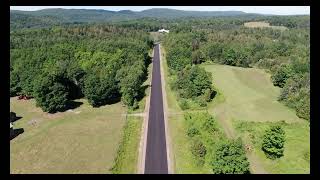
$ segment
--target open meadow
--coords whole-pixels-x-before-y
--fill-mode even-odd
[[[280,88],[273,86],[269,74],[260,69],[235,67],[224,65],[204,65],[205,69],[210,72],[212,72],[213,82],[214,87],[223,93],[225,101],[216,107],[211,109],[216,116],[225,111],[227,117],[233,119],[260,122],[275,121],[279,121],[283,120],[289,123],[304,121],[297,117],[294,110],[287,107],[278,101],[277,98],[280,92]]]
[[[126,108],[119,103],[102,106],[99,108],[92,108],[85,99],[76,100],[80,105],[78,108],[64,112],[60,112],[53,114],[44,113],[41,109],[35,106],[35,100],[33,99],[27,101],[19,100],[15,97],[10,99],[10,110],[16,112],[17,116],[23,117],[14,123],[14,128],[24,128],[24,132],[14,139],[10,141],[10,169],[11,173],[110,173],[110,169],[114,162],[125,122],[125,118]]]

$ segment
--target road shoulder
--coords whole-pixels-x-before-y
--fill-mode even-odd
[[[172,149],[170,136],[168,126],[168,108],[166,91],[165,86],[166,85],[164,75],[164,70],[163,66],[161,48],[161,44],[159,44],[159,49],[160,63],[161,81],[163,101],[163,105],[165,128],[166,144],[167,158],[168,168],[168,172],[169,174],[173,174],[174,173],[173,168],[173,159],[171,153],[172,152],[171,149]]]

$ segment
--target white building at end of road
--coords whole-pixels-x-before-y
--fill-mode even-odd
[[[163,32],[168,33],[169,33],[169,30],[161,29],[159,30],[158,31],[158,32],[163,33]]]

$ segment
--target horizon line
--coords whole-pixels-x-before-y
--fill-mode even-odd
[[[294,13],[286,14],[281,14],[269,12],[270,13],[264,12],[249,12],[245,10],[238,9],[218,10],[220,9],[214,10],[210,10],[206,9],[204,10],[196,9],[198,10],[190,9],[181,9],[166,7],[153,7],[145,9],[136,10],[127,8],[125,9],[117,9],[119,10],[111,9],[105,9],[105,8],[113,8],[116,6],[111,6],[103,8],[103,6],[94,8],[91,8],[89,5],[88,8],[81,6],[76,7],[74,6],[69,6],[72,8],[69,8],[65,6],[51,6],[53,7],[45,6],[47,7],[42,6],[43,8],[35,9],[29,8],[31,9],[18,9],[16,8],[25,7],[34,7],[39,8],[35,6],[10,6],[10,11],[25,11],[32,12],[44,10],[53,9],[75,10],[94,10],[109,11],[116,12],[125,11],[140,12],[153,9],[164,9],[181,11],[185,11],[204,12],[222,12],[233,11],[242,12],[250,14],[254,14],[271,15],[285,16],[288,15],[288,16],[293,15],[310,15],[310,12],[298,13],[292,14]],[[136,8],[138,6],[131,6]],[[240,6],[238,7],[242,7],[244,6]],[[310,6],[306,6],[309,7],[310,9]],[[185,6],[180,6],[183,7]],[[82,8],[77,8],[80,7]]]

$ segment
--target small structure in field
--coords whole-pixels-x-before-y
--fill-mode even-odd
[[[166,32],[164,33],[169,33],[169,30],[161,29],[159,30],[158,31],[158,32],[162,33]]]

